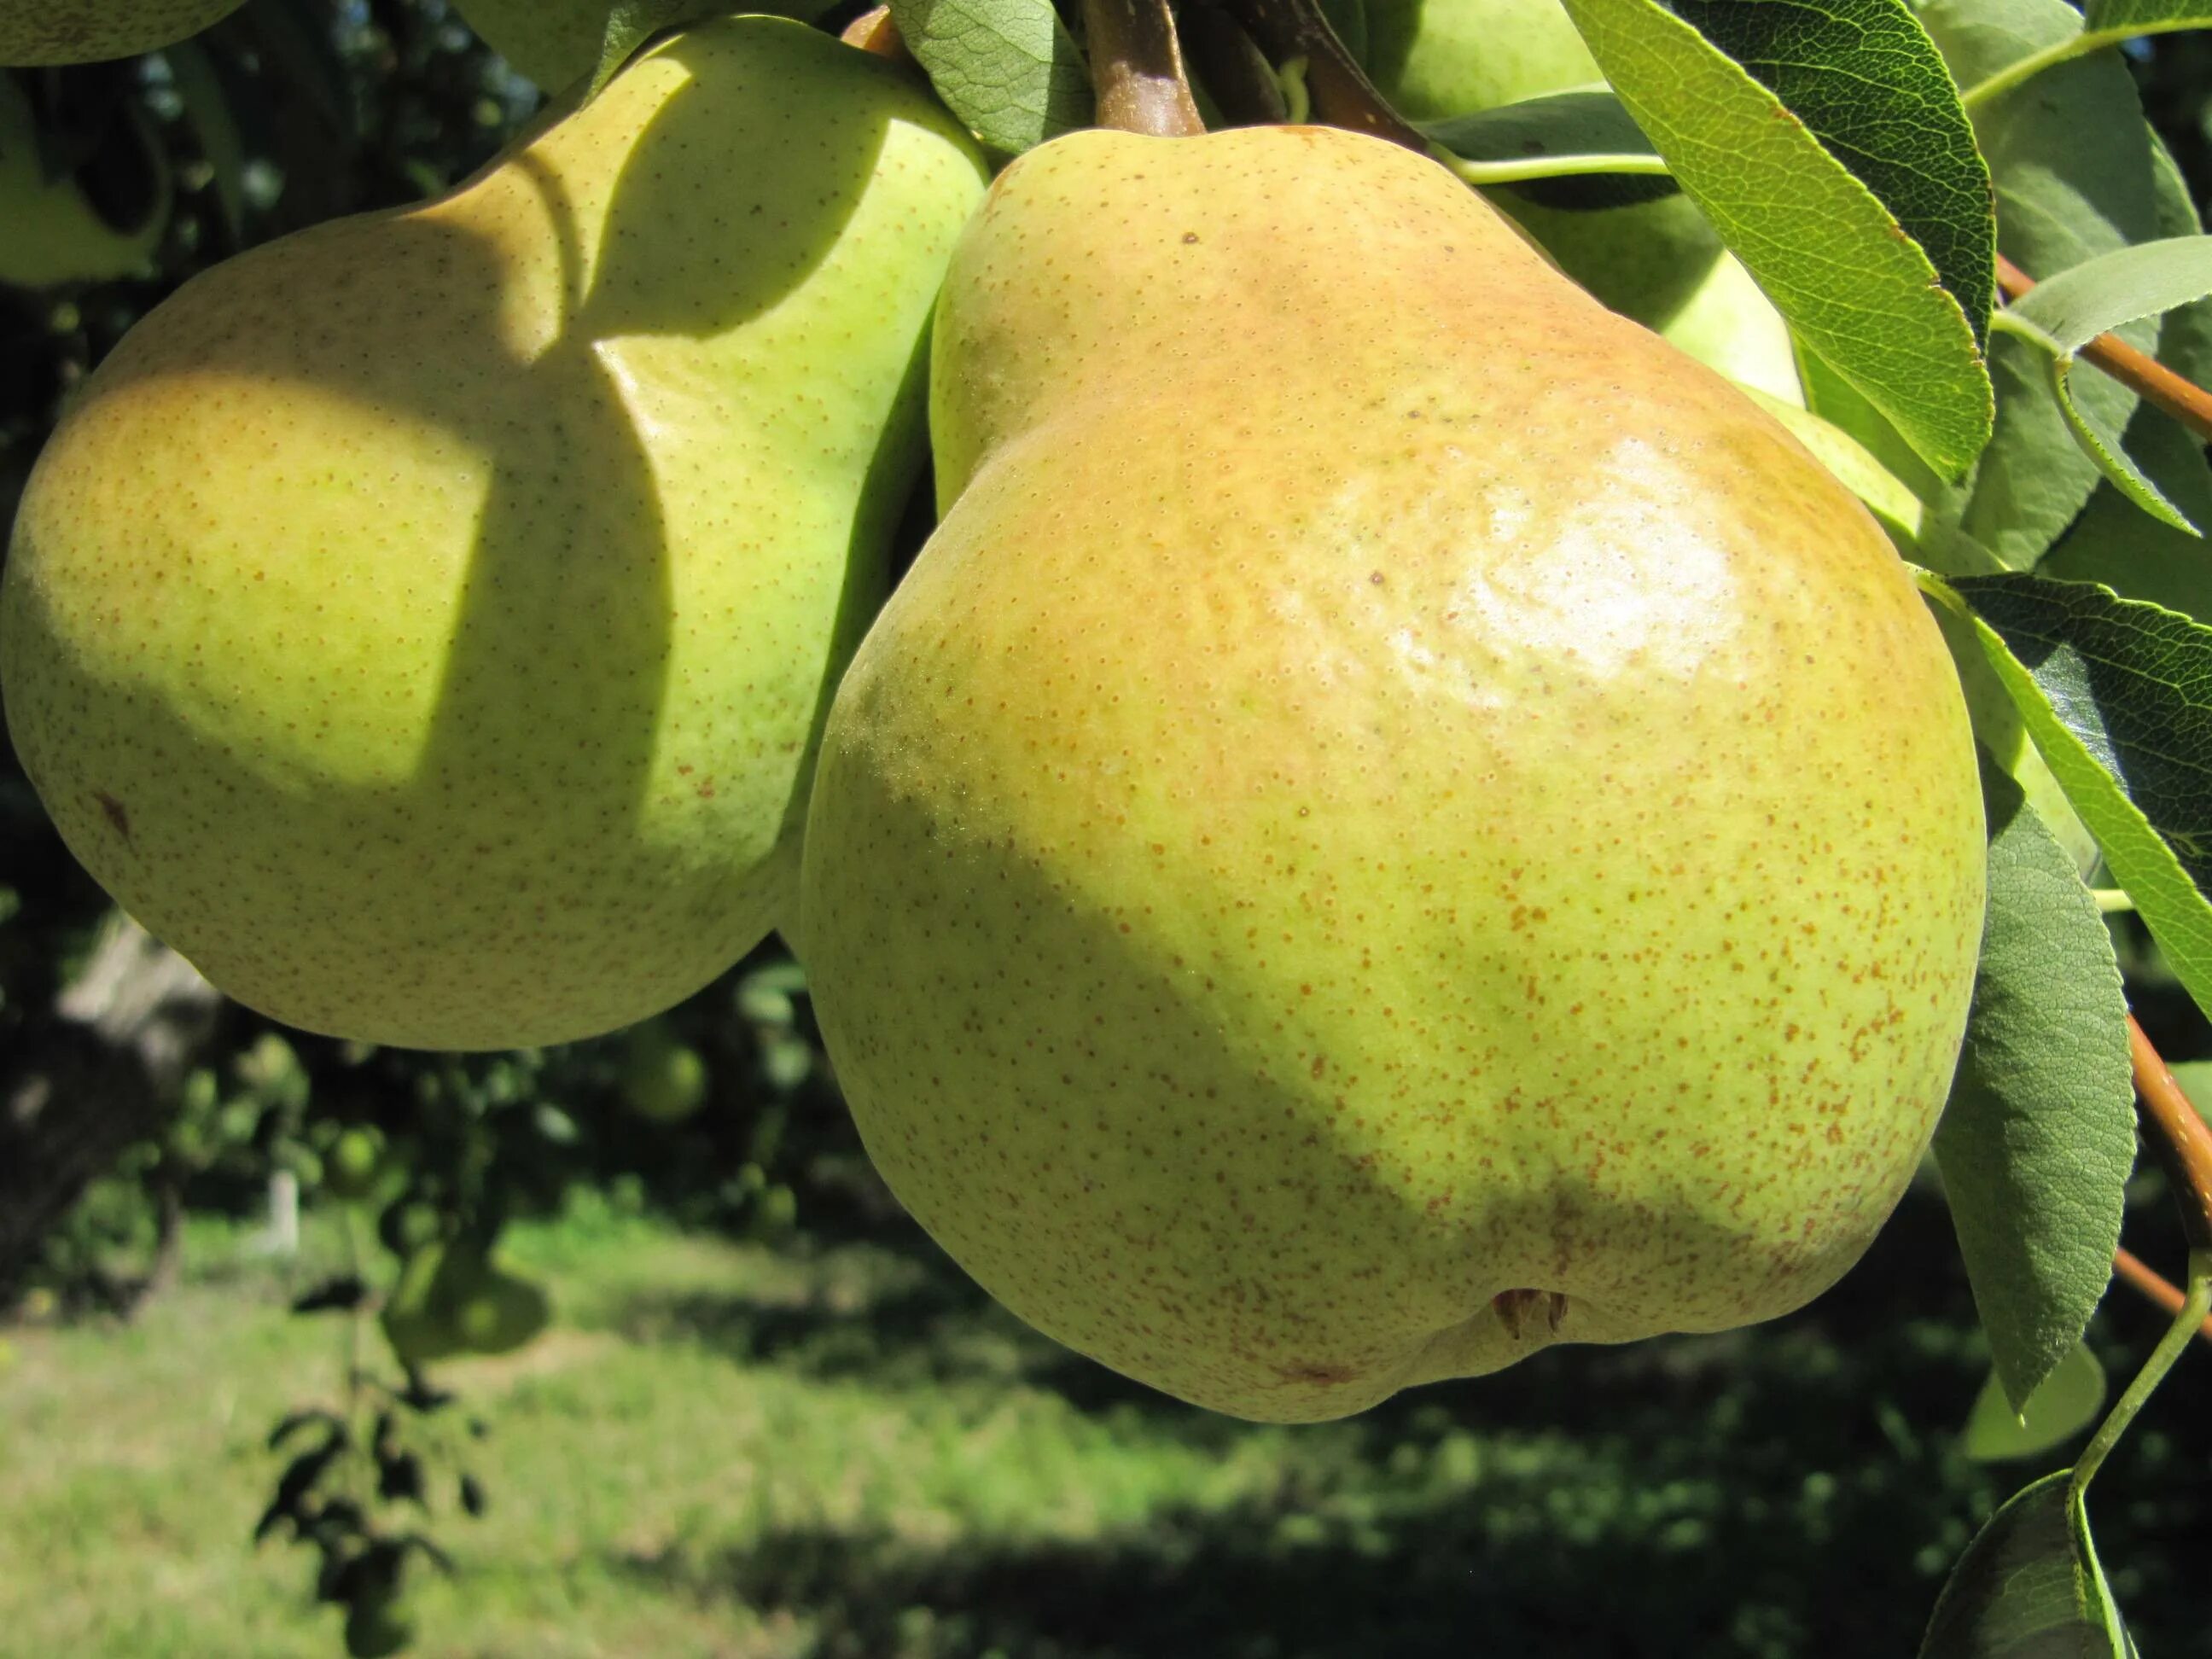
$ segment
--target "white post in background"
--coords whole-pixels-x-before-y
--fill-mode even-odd
[[[289,1258],[297,1254],[299,1244],[299,1188],[296,1176],[289,1170],[279,1170],[270,1175],[267,1191],[268,1229],[264,1246],[271,1254]]]

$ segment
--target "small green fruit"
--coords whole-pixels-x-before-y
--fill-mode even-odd
[[[707,1101],[711,1080],[706,1061],[697,1049],[679,1041],[665,1022],[655,1019],[636,1028],[625,1038],[619,1087],[626,1105],[641,1117],[664,1124],[681,1123],[696,1115]]]
[[[436,1287],[447,1247],[434,1240],[418,1248],[405,1260],[398,1279],[380,1315],[380,1325],[396,1358],[410,1367],[418,1367],[460,1352],[463,1344],[437,1300]]]
[[[451,1316],[457,1340],[471,1353],[483,1356],[507,1353],[527,1345],[547,1328],[551,1316],[550,1299],[539,1285],[483,1263],[469,1273],[454,1276],[445,1292],[451,1297]]]
[[[342,1201],[356,1201],[370,1196],[386,1169],[386,1145],[381,1130],[371,1125],[347,1128],[337,1138],[324,1162],[322,1187],[329,1195]]]
[[[526,1345],[544,1329],[550,1320],[550,1301],[541,1287],[490,1262],[480,1246],[464,1241],[428,1243],[410,1256],[382,1316],[383,1328],[397,1357],[415,1366],[464,1353],[484,1356],[507,1353]]]

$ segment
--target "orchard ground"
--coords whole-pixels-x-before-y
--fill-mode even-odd
[[[1499,1377],[1419,1391],[1358,1419],[1304,1428],[1255,1427],[1177,1406],[1063,1352],[997,1310],[910,1228],[799,1231],[773,1245],[687,1233],[590,1201],[511,1236],[513,1258],[554,1289],[558,1323],[524,1352],[438,1372],[492,1428],[468,1453],[490,1492],[484,1519],[461,1518],[442,1476],[432,1494],[434,1529],[458,1571],[412,1577],[421,1656],[789,1659],[1361,1659],[1488,1652],[1573,1655],[1889,1656],[1910,1653],[1943,1572],[1992,1504],[2045,1465],[1972,1465],[1952,1437],[1985,1367],[1939,1199],[1917,1189],[1866,1263],[1815,1310],[1756,1331],[1616,1350],[1558,1349]],[[289,1265],[257,1253],[249,1228],[196,1218],[183,1282],[135,1322],[0,1331],[0,1654],[325,1659],[337,1650],[337,1613],[310,1605],[306,1553],[246,1541],[277,1466],[264,1439],[283,1410],[332,1396],[343,1366],[344,1320],[287,1315],[288,1295],[343,1261],[337,1216],[322,1212]],[[2099,1486],[2099,1539],[2148,1656],[2212,1655],[2190,1585],[2212,1441],[2190,1384],[2164,1391]],[[2145,1350],[2160,1321],[2117,1297],[2099,1316],[2092,1340],[2116,1368]]]

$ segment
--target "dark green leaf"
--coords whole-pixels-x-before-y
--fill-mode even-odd
[[[892,0],[891,11],[902,37],[948,106],[989,149],[1014,155],[1091,120],[1091,89],[1083,56],[1049,0]]]
[[[1986,1462],[2021,1459],[2044,1454],[2093,1425],[2107,1395],[2105,1370],[2087,1348],[2077,1342],[2052,1372],[2015,1411],[1997,1376],[1993,1373],[1977,1398],[1962,1434],[1962,1449],[1968,1458]]]
[[[1942,601],[1966,609],[1984,651],[2073,807],[2096,837],[2111,872],[2130,896],[2178,976],[2202,1006],[2212,1007],[2212,913],[2200,889],[2212,862],[2212,630],[2154,605],[2123,599],[2099,586],[2014,574],[1923,582]]]
[[[1996,191],[1998,247],[2031,277],[2044,279],[2120,247],[2160,236],[2152,149],[2132,80],[2116,53],[2109,52],[2049,69],[2023,87],[1976,106],[1972,123]],[[1968,498],[1948,507],[1962,528],[2015,569],[2031,567],[2075,520],[2104,476],[2056,397],[2045,356],[2023,342],[2001,334],[1990,342],[1990,369],[1998,398],[1995,435],[1978,464]],[[1962,86],[1971,87],[2079,31],[2079,14],[2063,0],[1930,0],[1918,14]],[[2117,434],[2125,427],[2136,404],[2135,393],[2100,374],[2075,387],[2075,402],[2092,430]],[[2122,331],[2127,343],[2147,349],[2155,336],[2155,325],[2142,322]]]
[[[2145,599],[2200,619],[2212,617],[2212,552],[2197,538],[2150,520],[2109,483],[2101,486],[2037,571],[2056,579],[2102,582],[2126,597]],[[2122,438],[2122,448],[2166,498],[2195,525],[2212,524],[2212,467],[2207,466],[2203,444],[2170,417],[2147,404],[2140,403]],[[2212,301],[2202,301],[2167,313],[2158,327],[2157,360],[2200,385],[2212,383]],[[2196,234],[2202,229],[2187,185],[2164,145],[2153,145],[2159,234],[2168,237]]]
[[[1838,0],[1823,9],[1788,0],[1751,5],[1683,0],[1674,10],[1649,0],[1565,0],[1569,11],[1628,112],[1665,157],[1674,175],[1806,343],[1874,404],[1942,474],[1962,477],[1987,439],[1994,410],[1979,344],[1991,292],[1989,182],[1950,81],[1933,46],[1899,0]]]
[[[1935,1146],[1964,1261],[2005,1392],[2016,1407],[2023,1405],[2076,1342],[2107,1285],[2136,1142],[2125,1000],[2108,932],[2073,862],[2012,779],[1984,755],[1983,773],[1990,834],[1986,924],[1964,1052]]]
[[[2064,1471],[2027,1486],[1997,1511],[1958,1561],[1939,1598],[1920,1650],[1920,1659],[2126,1659],[2130,1650],[2090,1540],[2087,1517]]]
[[[1623,156],[1648,161],[1658,153],[1613,93],[1592,88],[1557,93],[1423,125],[1422,131],[1458,156],[1474,161],[1505,161],[1539,158]]]

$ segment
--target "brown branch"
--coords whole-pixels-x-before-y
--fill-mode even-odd
[[[2147,1130],[2146,1137],[2167,1173],[2180,1212],[2184,1235],[2192,1252],[2212,1252],[2212,1128],[2193,1106],[2132,1015],[2129,1018],[2129,1032],[2140,1118]]]
[[[2090,342],[2080,355],[2195,433],[2201,441],[2212,442],[2212,394],[2112,334],[2106,332]],[[2034,287],[2034,282],[2000,253],[1996,263],[1999,284],[2008,300],[2016,300]]]
[[[1323,123],[1387,139],[1427,155],[1430,142],[1392,109],[1334,34],[1315,0],[1224,0],[1227,6],[1271,61],[1279,65],[1298,57],[1307,60],[1307,85],[1314,114]]]
[[[2114,1274],[2170,1316],[2179,1315],[2187,1301],[2184,1291],[2124,1248],[2116,1249],[2113,1260]],[[2212,1344],[2212,1316],[2208,1316],[2203,1322],[2197,1334],[2209,1344]]]
[[[1159,137],[1197,136],[1206,131],[1188,86],[1168,0],[1084,0],[1083,15],[1099,125],[1120,131]]]

